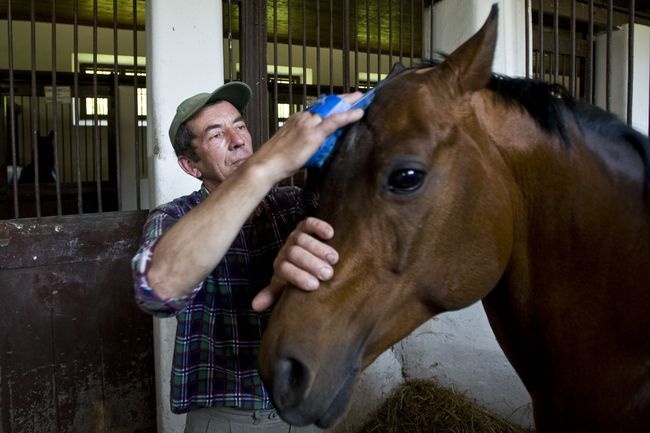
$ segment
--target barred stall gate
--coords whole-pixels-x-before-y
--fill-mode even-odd
[[[139,182],[146,170],[140,157],[147,118],[137,109],[138,88],[145,87],[138,66],[143,50],[144,3],[135,1],[127,9],[115,10],[116,1],[0,1],[0,107],[0,296],[0,433],[101,432],[154,433],[157,429],[155,401],[152,318],[140,312],[133,301],[129,262],[135,250],[146,212],[139,204]],[[126,191],[122,182],[129,182],[132,190]]]
[[[145,75],[157,73],[146,68],[145,0],[66,0],[30,1],[0,0],[0,271],[0,432],[152,432],[164,428],[156,418],[152,318],[139,312],[131,300],[129,258],[133,254],[150,199],[151,157],[147,152],[147,93]],[[367,89],[386,76],[396,61],[410,66],[434,55],[443,24],[437,18],[441,9],[467,7],[480,1],[434,0],[226,0],[222,5],[224,81],[242,79],[254,89],[254,99],[244,112],[256,145],[264,142],[294,112],[302,109],[321,94]],[[650,23],[650,3],[630,0],[516,0],[525,6],[515,19],[525,22],[526,56],[526,76],[564,84],[580,99],[597,102],[642,129],[648,122],[648,27]],[[452,25],[466,26],[462,13]],[[301,174],[287,182],[302,184]],[[150,7],[168,7],[158,2]]]

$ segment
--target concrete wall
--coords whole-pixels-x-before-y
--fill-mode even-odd
[[[150,193],[152,207],[198,189],[199,181],[189,176],[180,169],[168,136],[168,129],[179,103],[191,95],[218,87],[224,82],[222,40],[222,3],[211,0],[186,0],[182,2],[170,0],[158,2],[146,2],[147,58],[150,71],[147,75],[148,103],[147,151],[151,176]],[[169,403],[169,385],[176,319],[154,319],[154,353],[156,364],[156,377],[158,420],[158,432],[163,433],[179,433],[183,431],[186,417],[171,414]]]
[[[633,27],[635,40],[633,56],[633,77],[632,126],[645,134],[649,134],[650,71],[650,27],[637,24]],[[613,32],[611,44],[611,74],[609,78],[611,89],[611,111],[625,121],[627,120],[628,59],[629,53],[628,39],[629,25],[625,24]],[[602,108],[606,108],[606,82],[608,78],[606,74],[606,48],[607,34],[603,33],[596,36],[596,86],[594,95],[596,104]]]

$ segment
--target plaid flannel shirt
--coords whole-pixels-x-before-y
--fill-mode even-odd
[[[244,225],[225,256],[212,273],[187,297],[162,301],[148,285],[146,275],[157,241],[164,232],[208,195],[207,189],[203,186],[200,190],[161,206],[151,211],[144,226],[140,247],[132,262],[135,298],[141,309],[159,317],[177,316],[177,327],[171,377],[171,410],[175,413],[182,413],[201,407],[225,406],[251,410],[267,409],[273,407],[257,370],[256,360],[263,330],[267,323],[270,312],[258,313],[251,309],[251,300],[269,282],[273,272],[272,263],[286,237],[304,216],[300,189],[293,187],[274,188],[265,198]]]

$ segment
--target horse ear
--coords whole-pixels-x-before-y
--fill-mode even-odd
[[[396,62],[393,66],[391,70],[388,75],[388,77],[392,77],[391,76],[400,74],[402,72],[407,69],[402,63],[398,62]]]
[[[492,73],[492,65],[496,46],[498,18],[498,5],[494,4],[486,21],[480,30],[458,48],[447,58],[443,64],[449,68],[457,81],[462,92],[466,92],[478,90],[484,88],[489,81]]]

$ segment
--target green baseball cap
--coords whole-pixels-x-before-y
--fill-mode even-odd
[[[235,81],[224,84],[211,93],[201,93],[193,96],[183,101],[178,107],[169,129],[169,134],[170,140],[173,145],[178,130],[180,126],[208,104],[223,100],[230,103],[241,112],[242,112],[250,100],[252,93],[250,88],[247,84],[238,81]]]

